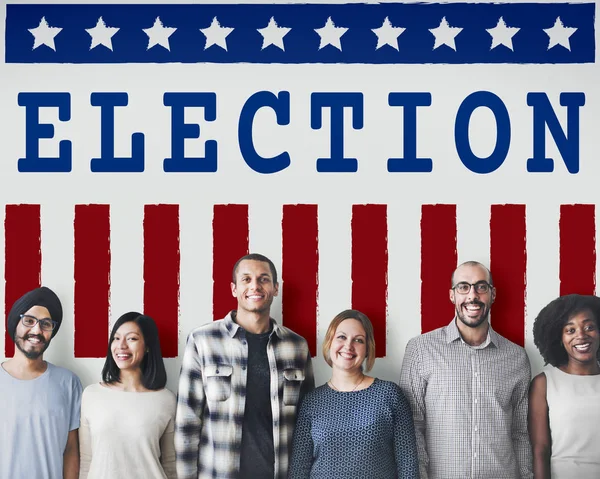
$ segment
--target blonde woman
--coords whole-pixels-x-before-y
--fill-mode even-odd
[[[353,477],[391,479],[397,478],[410,479],[419,478],[416,442],[413,421],[409,404],[396,384],[366,375],[373,367],[375,360],[375,344],[372,324],[366,315],[356,310],[345,310],[334,318],[328,328],[323,346],[324,359],[332,367],[332,376],[328,382],[305,396],[302,402],[295,430],[290,467],[288,477],[292,479],[315,478],[344,478]]]

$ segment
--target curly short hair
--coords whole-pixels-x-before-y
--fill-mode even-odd
[[[600,298],[593,296],[574,294],[559,297],[551,302],[542,309],[534,321],[533,330],[534,343],[540,352],[546,364],[550,364],[555,367],[559,367],[568,363],[568,355],[562,344],[562,336],[564,326],[572,316],[589,310],[593,315],[598,327],[600,319]],[[596,355],[600,361],[600,348]]]

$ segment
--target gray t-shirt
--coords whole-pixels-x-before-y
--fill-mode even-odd
[[[63,458],[69,431],[79,428],[82,387],[79,378],[69,370],[47,363],[47,370],[40,376],[31,380],[20,380],[10,376],[0,365],[0,478],[23,479],[33,478],[40,479],[63,478]]]

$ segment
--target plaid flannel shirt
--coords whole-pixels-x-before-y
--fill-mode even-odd
[[[524,349],[508,340],[489,328],[487,341],[479,347],[471,347],[462,340],[454,319],[449,325],[411,339],[406,348],[400,380],[401,389],[411,404],[417,439],[421,479],[532,479],[532,455],[527,426],[528,394],[530,378],[530,364]]]
[[[234,322],[231,311],[225,318],[199,327],[190,333],[184,354],[179,383],[176,419],[175,444],[177,456],[177,470],[179,479],[200,479],[209,478],[232,479],[237,478],[239,473],[243,417],[245,410],[248,347],[243,328]],[[267,354],[271,372],[271,403],[273,418],[273,432],[275,463],[275,478],[286,478],[298,403],[302,395],[314,388],[314,379],[310,354],[306,341],[300,336],[272,320],[273,330],[267,346]]]

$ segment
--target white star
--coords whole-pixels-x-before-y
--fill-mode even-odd
[[[435,37],[435,43],[433,49],[434,50],[444,44],[456,51],[455,41],[455,37],[462,31],[462,28],[456,27],[451,27],[448,23],[445,17],[443,17],[438,27],[429,30]]]
[[[159,45],[166,49],[170,52],[170,48],[169,37],[178,29],[173,27],[165,27],[159,17],[157,17],[152,27],[143,30],[147,35],[149,39],[147,50],[148,50],[156,45]]]
[[[346,32],[349,28],[340,27],[336,27],[330,16],[325,23],[324,27],[314,30],[320,37],[320,41],[319,50],[323,48],[328,45],[332,45],[342,51],[341,42],[341,38]]]
[[[291,30],[291,28],[285,27],[281,27],[280,28],[272,16],[268,24],[265,28],[257,29],[257,30],[263,37],[263,44],[261,49],[264,49],[270,45],[274,45],[284,51],[284,43],[283,39],[287,33]]]
[[[548,50],[559,44],[565,48],[570,51],[570,36],[574,34],[578,29],[574,27],[565,27],[560,18],[561,17],[557,17],[554,26],[550,28],[544,30],[549,37]]]
[[[32,50],[34,50],[40,46],[45,45],[52,49],[52,50],[56,51],[54,40],[56,35],[61,32],[62,28],[49,26],[47,21],[46,21],[45,17],[42,17],[38,27],[27,30],[34,36],[34,44]]]
[[[119,30],[119,28],[111,27],[107,27],[101,16],[97,22],[96,26],[92,28],[86,30],[92,38],[90,48],[90,50],[101,44],[112,51],[113,50],[112,45],[112,38]]]
[[[491,50],[500,45],[504,45],[512,51],[514,51],[512,41],[512,37],[521,29],[516,27],[508,27],[502,17],[500,17],[497,24],[495,28],[485,29],[492,37],[492,43],[490,49]]]
[[[382,26],[378,28],[371,30],[377,35],[378,41],[376,50],[380,48],[385,45],[388,45],[395,49],[399,52],[398,41],[398,37],[407,29],[400,27],[393,27],[388,17],[386,17],[383,22]]]
[[[220,23],[218,22],[217,17],[214,17],[211,24],[208,28],[202,29],[199,30],[205,35],[206,39],[205,50],[213,45],[217,45],[227,51],[227,47],[226,38],[234,29],[229,27],[221,27]]]

